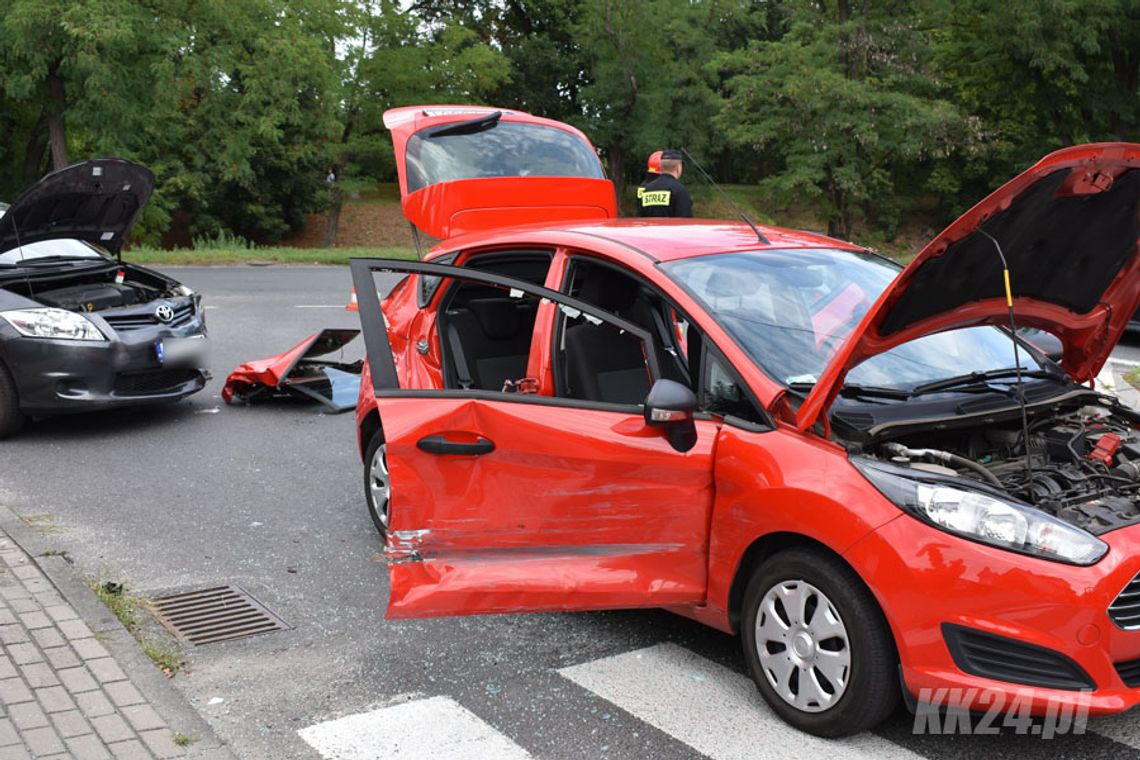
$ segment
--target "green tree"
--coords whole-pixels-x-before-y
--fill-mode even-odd
[[[42,174],[50,150],[50,165],[56,169],[70,164],[71,145],[86,136],[96,144],[120,131],[138,129],[145,119],[150,92],[147,70],[160,53],[162,36],[153,6],[133,0],[8,0],[0,12],[0,100],[6,113],[3,120],[14,130],[4,134],[21,139],[4,141],[5,164],[21,186]]]
[[[849,238],[853,219],[895,194],[900,175],[948,155],[965,142],[972,127],[953,104],[940,97],[929,76],[928,44],[916,6],[907,1],[865,3],[854,13],[848,0],[831,1],[788,3],[790,26],[786,35],[777,40],[754,42],[747,48],[727,55],[721,60],[729,75],[723,107],[715,123],[733,145],[770,157],[777,168],[762,184],[784,200],[810,198],[818,202],[827,218],[829,234]],[[912,185],[902,190],[913,195],[919,188]],[[897,210],[879,209],[897,218]]]

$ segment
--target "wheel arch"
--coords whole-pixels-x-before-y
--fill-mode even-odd
[[[383,429],[378,409],[373,407],[360,421],[358,431],[359,438],[358,445],[362,462],[368,463],[364,461],[368,445],[374,435],[378,432],[383,436]]]
[[[729,621],[734,632],[739,633],[745,591],[754,572],[764,561],[782,550],[800,547],[813,549],[827,553],[848,567],[871,596],[894,638],[894,629],[881,604],[876,593],[870,587],[857,569],[841,554],[822,542],[805,534],[788,531],[780,531],[766,534],[755,539],[744,551],[739,562],[730,587],[728,599],[728,611]]]

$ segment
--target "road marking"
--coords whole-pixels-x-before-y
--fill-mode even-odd
[[[299,305],[294,305],[294,308],[303,309],[345,309],[345,305],[331,305],[309,304],[303,304]]]
[[[403,703],[320,723],[297,731],[301,737],[327,760],[526,760],[531,757],[525,750],[449,697],[438,696]]]
[[[558,670],[563,676],[715,760],[735,760],[742,757],[816,760],[838,756],[871,760],[919,760],[922,756],[869,732],[842,740],[823,740],[798,731],[785,723],[765,705],[751,679],[676,645],[666,643]]]

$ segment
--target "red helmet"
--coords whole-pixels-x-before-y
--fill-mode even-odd
[[[648,156],[647,168],[648,172],[655,173],[661,173],[661,160],[663,151],[658,150]]]

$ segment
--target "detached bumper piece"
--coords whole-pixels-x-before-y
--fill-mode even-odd
[[[1032,644],[962,626],[943,623],[942,632],[950,652],[958,668],[968,674],[1000,681],[1050,689],[1078,691],[1096,689],[1096,683],[1076,662],[1062,653]]]
[[[358,329],[326,329],[308,337],[288,351],[269,357],[242,364],[228,376],[221,394],[226,404],[288,399],[318,402],[336,414],[355,409],[358,397],[363,360],[348,362],[322,360],[318,358],[340,350],[360,334]]]

